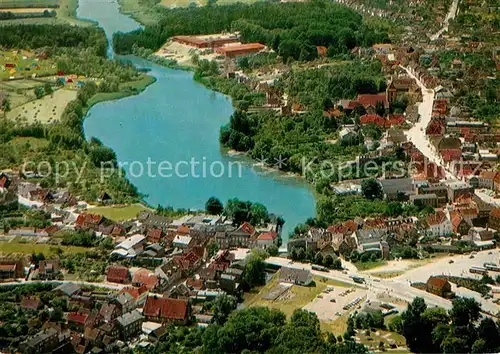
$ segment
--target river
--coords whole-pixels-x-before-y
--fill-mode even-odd
[[[145,201],[154,206],[159,204],[176,208],[202,209],[207,199],[214,195],[224,202],[231,198],[263,203],[271,212],[283,217],[286,221],[282,235],[285,243],[289,233],[295,226],[315,214],[315,201],[312,191],[306,183],[299,179],[265,171],[253,167],[252,162],[245,158],[230,155],[224,152],[218,141],[220,127],[227,123],[233,111],[230,98],[210,90],[193,80],[191,72],[169,69],[136,57],[130,57],[131,62],[138,67],[148,68],[157,81],[140,94],[122,99],[100,103],[92,107],[84,123],[86,138],[96,137],[115,151],[119,162],[123,164],[129,179],[145,197]],[[105,31],[109,40],[116,31],[128,32],[139,27],[138,23],[118,11],[118,5],[115,0],[79,0],[78,17],[98,22]]]

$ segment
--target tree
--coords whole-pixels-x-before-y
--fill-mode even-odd
[[[243,279],[250,288],[255,286],[264,285],[265,283],[265,263],[261,258],[256,256],[252,254],[249,258],[243,274]]]
[[[323,265],[323,258],[322,254],[318,252],[315,257],[314,260],[315,264],[321,265],[322,263]]]
[[[332,256],[328,254],[324,258],[324,266],[328,268],[330,268],[333,264],[334,260]]]
[[[226,322],[229,315],[232,311],[236,309],[237,301],[235,297],[227,294],[223,294],[216,297],[213,303],[213,307],[214,315],[213,320],[217,325],[222,325]]]
[[[267,248],[267,252],[268,252],[270,256],[278,256],[279,252],[279,250],[277,246],[276,245],[272,245]]]
[[[217,198],[215,197],[210,197],[207,201],[205,205],[205,210],[208,214],[213,215],[218,215],[222,214],[223,210],[224,210],[222,202]]]
[[[409,304],[407,309],[402,315],[403,322],[402,333],[406,339],[407,343],[409,347],[412,352],[422,352],[426,349],[422,347],[420,342],[421,338],[420,334],[423,327],[423,322],[421,317],[427,307],[423,298],[417,297]]]
[[[378,181],[372,178],[371,179],[363,180],[361,188],[362,188],[362,193],[364,197],[370,200],[381,199],[382,199],[383,195],[382,187],[381,186]]]
[[[37,99],[38,99],[44,96],[44,90],[42,86],[37,86],[36,88],[35,86],[34,92]]]
[[[450,317],[452,321],[455,326],[466,326],[474,322],[479,318],[480,310],[480,306],[478,302],[473,298],[457,297],[452,302],[453,307],[450,312]]]
[[[334,259],[332,266],[333,269],[340,270],[342,269],[342,263],[340,259],[340,257],[339,259],[338,257]]]
[[[44,84],[44,91],[45,95],[49,95],[53,92],[51,84],[47,82],[47,83]]]

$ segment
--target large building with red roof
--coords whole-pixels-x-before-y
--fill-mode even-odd
[[[143,310],[143,314],[149,321],[153,321],[165,323],[186,324],[188,323],[190,315],[190,306],[188,300],[184,299],[162,298],[154,296],[149,296],[146,300]]]

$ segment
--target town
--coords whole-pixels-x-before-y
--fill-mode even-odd
[[[0,35],[0,133],[0,143],[6,152],[0,161],[0,353],[122,353],[365,352],[495,352],[499,350],[500,284],[500,172],[498,168],[499,69],[498,4],[473,0],[391,2],[383,6],[372,0],[320,2],[283,1],[252,4],[186,4],[184,9],[164,1],[147,7],[138,0],[130,12],[145,27],[126,33],[119,28],[107,33],[68,10],[68,0],[23,9],[0,0],[0,25],[11,26],[11,33]],[[162,78],[156,66],[146,71],[111,58],[115,55],[133,55],[161,66],[192,71],[194,80],[231,98],[234,112],[220,130],[219,142],[229,157],[244,155],[257,171],[268,171],[309,185],[316,194],[316,216],[304,216],[299,225],[265,203],[212,196],[199,208],[153,207],[125,175],[112,174],[103,180],[104,166],[117,173],[120,157],[102,140],[88,136],[83,122],[97,103],[146,93]],[[62,177],[49,175],[67,160],[74,164]],[[50,26],[51,36],[38,33],[36,26]],[[78,39],[73,42],[60,33],[66,30]],[[22,21],[41,21],[26,28],[25,35]],[[289,15],[288,24],[272,21]],[[130,4],[115,5],[125,14]],[[304,24],[316,17],[313,28]],[[297,206],[302,200],[284,200]]]

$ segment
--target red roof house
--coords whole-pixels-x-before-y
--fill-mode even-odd
[[[190,313],[190,308],[188,300],[184,299],[162,298],[153,296],[149,296],[146,300],[143,310],[144,316],[149,320],[163,322],[161,323],[173,322],[177,324],[187,324]]]
[[[129,278],[129,272],[127,267],[121,266],[109,266],[106,273],[107,275],[107,282],[120,283],[122,284],[128,282]]]

